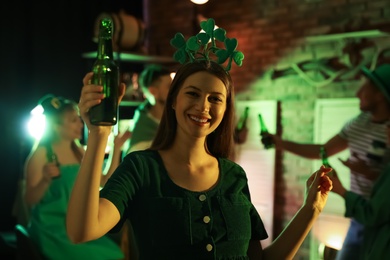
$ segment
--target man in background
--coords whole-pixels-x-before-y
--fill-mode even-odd
[[[158,65],[153,64],[146,67],[141,73],[139,77],[139,84],[145,96],[145,100],[135,111],[133,119],[134,123],[132,130],[131,128],[132,135],[127,153],[138,150],[149,148],[157,131],[164,109],[167,95],[172,81],[171,72],[168,68]]]
[[[387,126],[389,124],[390,110],[390,64],[384,64],[371,71],[362,67],[362,72],[365,78],[364,82],[355,95],[359,98],[361,113],[357,116],[345,124],[339,133],[334,136],[324,144],[301,144],[291,141],[283,140],[276,135],[270,135],[273,139],[276,149],[284,150],[309,159],[320,159],[320,149],[323,145],[329,157],[348,148],[351,155],[347,160],[340,160],[344,165],[350,169],[350,190],[355,193],[369,199],[373,185],[375,181],[383,170],[385,165],[389,162],[390,149],[388,145]],[[363,237],[363,225],[352,218],[350,226],[342,248],[338,253],[336,259],[340,260],[345,259],[359,259],[359,249],[362,243]]]

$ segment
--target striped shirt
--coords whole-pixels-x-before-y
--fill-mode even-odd
[[[347,140],[350,154],[356,154],[358,158],[365,160],[367,164],[376,172],[381,173],[385,166],[390,160],[390,148],[387,137],[387,123],[375,123],[371,121],[371,113],[362,112],[356,117],[346,123],[339,134],[340,137]],[[350,190],[367,198],[369,198],[373,184],[373,181],[366,178],[362,175],[351,170],[350,179]],[[350,156],[351,161],[356,160],[354,156]]]

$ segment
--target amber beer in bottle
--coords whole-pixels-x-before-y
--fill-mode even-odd
[[[273,147],[274,146],[273,141],[271,136],[268,136],[268,130],[265,124],[261,114],[258,114],[259,121],[260,125],[260,135],[262,136],[261,141],[263,144],[265,149],[268,149]]]
[[[97,105],[90,109],[89,114],[91,123],[95,125],[114,125],[117,123],[118,113],[118,98],[119,76],[119,69],[113,57],[113,43],[112,39],[113,35],[113,21],[109,18],[104,18],[100,20],[99,28],[98,43],[97,59],[94,64],[92,69],[93,73],[92,80],[91,79],[92,84],[103,86],[104,99]]]

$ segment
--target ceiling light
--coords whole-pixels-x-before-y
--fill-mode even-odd
[[[196,4],[204,4],[208,2],[208,0],[192,0],[190,1]]]

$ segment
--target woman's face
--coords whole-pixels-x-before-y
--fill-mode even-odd
[[[82,136],[83,123],[77,111],[74,110],[64,111],[63,117],[62,124],[59,125],[59,133],[60,137],[66,139],[71,140],[80,139]]]
[[[183,133],[195,137],[205,137],[214,131],[222,121],[226,108],[226,102],[227,94],[225,85],[219,78],[207,72],[201,71],[193,74],[185,80],[179,91],[173,106],[174,107],[178,125],[177,133]]]

